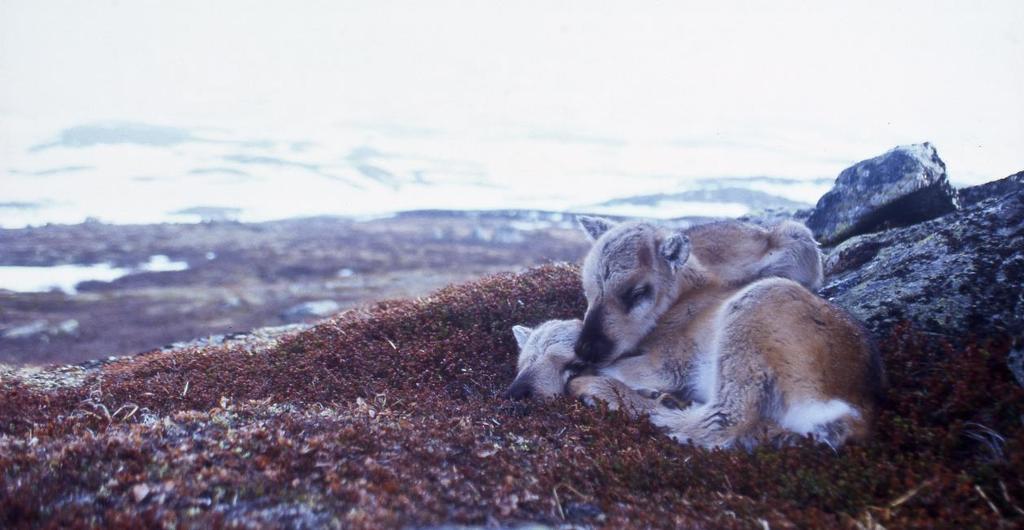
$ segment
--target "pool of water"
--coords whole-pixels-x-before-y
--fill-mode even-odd
[[[171,260],[167,255],[153,255],[148,261],[131,268],[114,266],[107,263],[84,265],[26,266],[0,266],[0,289],[22,292],[47,292],[55,289],[70,294],[76,294],[76,285],[86,281],[95,281],[110,282],[127,275],[144,272],[182,271],[188,269],[188,262]]]

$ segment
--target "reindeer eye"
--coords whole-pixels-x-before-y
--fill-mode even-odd
[[[650,296],[652,290],[650,284],[645,284],[635,287],[626,293],[622,298],[623,303],[628,310],[630,310],[641,301],[649,296]]]
[[[577,376],[586,369],[587,365],[585,362],[579,361],[572,361],[567,365],[566,370],[568,373],[570,379]]]

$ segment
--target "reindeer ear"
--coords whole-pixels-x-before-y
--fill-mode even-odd
[[[597,217],[585,216],[576,216],[577,221],[581,228],[587,235],[591,241],[595,241],[604,233],[617,224],[607,219]]]
[[[524,347],[533,329],[523,326],[519,325],[515,325],[512,329],[513,333],[518,345],[520,348]]]
[[[659,246],[659,253],[668,263],[673,272],[677,271],[688,259],[691,247],[689,238],[681,233],[675,231],[665,239]]]

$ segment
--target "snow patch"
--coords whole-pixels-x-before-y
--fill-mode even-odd
[[[172,261],[167,255],[158,254],[150,257],[148,261],[139,266],[139,270],[146,272],[157,272],[182,271],[188,269],[188,263],[184,261]]]
[[[133,268],[116,267],[108,263],[85,265],[25,266],[0,266],[0,289],[22,292],[47,292],[56,289],[70,295],[77,294],[76,286],[83,282],[90,281],[110,282],[127,275],[144,272],[163,272],[188,270],[188,263],[183,261],[174,261],[165,255],[153,255],[145,262]]]
[[[20,292],[46,292],[56,289],[68,294],[76,294],[76,285],[86,281],[97,281],[110,282],[128,274],[130,269],[118,268],[105,263],[92,265],[62,265],[43,267],[21,266],[0,266],[0,288]]]

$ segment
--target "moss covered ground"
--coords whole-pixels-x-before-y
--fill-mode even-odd
[[[870,442],[834,451],[808,442],[785,449],[761,448],[754,452],[702,450],[674,443],[646,422],[565,399],[544,403],[513,403],[500,396],[514,374],[515,346],[510,326],[581,315],[585,306],[575,267],[551,265],[444,289],[427,298],[383,303],[367,310],[348,312],[263,350],[231,346],[150,352],[108,363],[88,373],[83,384],[46,390],[7,376],[0,384],[0,527],[300,527],[427,527],[441,524],[514,525],[525,522],[606,527],[823,528],[1010,528],[1024,525],[1024,393],[1006,368],[1007,339],[981,336],[953,348],[901,325],[879,340],[889,375],[889,394]]]

